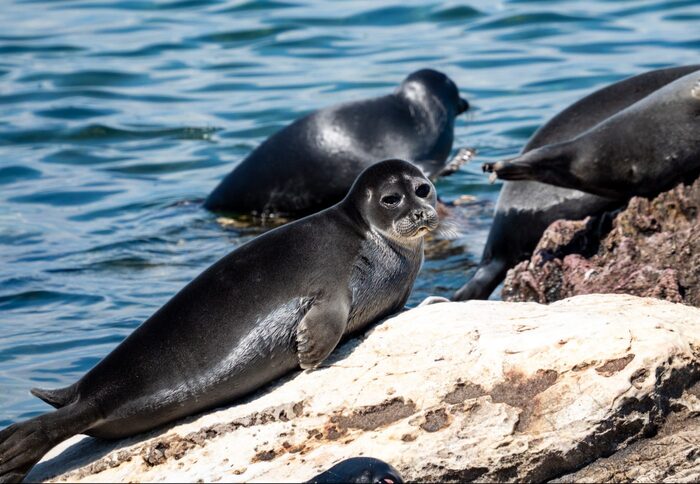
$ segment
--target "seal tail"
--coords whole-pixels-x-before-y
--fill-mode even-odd
[[[33,388],[30,390],[31,394],[39,398],[55,408],[61,408],[75,401],[76,397],[76,385],[74,384],[67,387],[58,389],[49,390],[37,388]]]

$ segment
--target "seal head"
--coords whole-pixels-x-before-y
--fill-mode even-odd
[[[410,74],[401,84],[395,94],[409,100],[414,103],[430,106],[431,110],[449,109],[452,117],[456,116],[468,110],[470,106],[467,100],[460,97],[458,88],[454,82],[447,76],[441,72],[430,69],[423,69]]]
[[[436,208],[436,191],[432,184],[415,165],[401,160],[388,160],[367,169],[358,179],[351,189],[346,201],[353,204],[368,225],[390,239],[404,242],[421,237],[436,228],[439,220]]]
[[[368,484],[403,484],[403,479],[395,468],[385,462],[375,458],[361,457],[355,457],[344,460],[308,481],[309,484],[357,483]]]

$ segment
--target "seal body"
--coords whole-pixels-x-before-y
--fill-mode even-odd
[[[309,484],[337,484],[350,483],[383,484],[403,484],[403,479],[394,467],[383,461],[375,458],[367,457],[353,457],[340,462],[327,470],[308,481]]]
[[[534,180],[563,187],[576,189],[624,201],[635,195],[650,197],[671,188],[680,181],[694,180],[700,172],[700,69],[669,83],[575,137],[565,141],[540,147],[511,160],[484,165],[485,171],[492,171],[500,178],[511,180]]]
[[[528,259],[545,229],[553,222],[559,219],[575,220],[616,208],[623,203],[619,200],[599,196],[577,190],[531,181],[505,181],[501,190],[493,221],[481,260],[473,277],[452,298],[456,300],[487,299],[504,278],[507,270],[522,260]],[[655,70],[620,81],[597,91],[576,102],[558,114],[536,132],[522,151],[525,154],[544,146],[563,142],[576,137],[677,79],[700,69],[700,65],[694,65]]]
[[[34,390],[35,394],[59,409],[0,431],[0,481],[23,476],[48,449],[78,432],[104,438],[118,438],[143,432],[181,417],[237,400],[295,368],[312,368],[323,362],[344,336],[364,328],[368,324],[403,308],[423,260],[423,235],[437,226],[435,189],[416,167],[404,161],[392,160],[373,165],[361,175],[347,197],[336,206],[264,234],[230,253],[192,281],[75,384],[61,390]]]
[[[343,198],[359,173],[372,164],[388,158],[399,158],[408,160],[419,166],[428,177],[434,178],[442,172],[452,146],[455,117],[469,108],[468,102],[460,98],[457,87],[446,75],[433,70],[425,69],[410,74],[393,94],[334,106],[314,112],[292,123],[267,139],[227,175],[204,202],[207,209],[241,214],[295,216],[305,215],[330,206]]]

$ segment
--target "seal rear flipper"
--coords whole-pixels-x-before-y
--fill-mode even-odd
[[[39,398],[50,405],[58,409],[76,401],[76,383],[67,387],[58,389],[49,390],[37,388],[33,388],[30,390],[31,394]]]
[[[477,152],[476,148],[469,148],[465,147],[459,149],[455,156],[450,159],[445,165],[431,180],[441,177],[449,176],[458,171],[462,165],[469,163],[473,159]]]
[[[0,482],[21,482],[34,465],[52,448],[61,442],[77,434],[84,432],[100,420],[100,414],[96,407],[85,403],[76,403],[57,410],[8,427],[0,432]]]

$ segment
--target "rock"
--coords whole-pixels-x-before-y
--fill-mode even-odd
[[[523,261],[508,272],[502,294],[503,299],[509,301],[534,301],[546,303],[581,294],[602,293],[624,293],[700,306],[700,179],[690,186],[681,185],[650,200],[638,197],[632,198],[626,209],[615,218],[612,229],[599,244],[596,234],[599,224],[591,218],[581,221],[556,221],[547,229],[529,261]]]
[[[564,483],[593,482],[682,482],[695,483],[700,482],[700,417],[697,411],[686,411],[672,415],[656,436],[638,441],[610,457],[601,459],[574,473],[552,481]],[[688,393],[700,397],[700,385],[696,384],[694,389]]]
[[[700,308],[624,295],[586,295],[551,304],[476,301],[430,305],[405,312],[375,327],[365,337],[345,343],[320,370],[294,374],[246,402],[193,418],[163,430],[112,444],[78,436],[51,452],[31,473],[28,480],[109,482],[132,481],[304,481],[349,456],[373,456],[391,464],[409,481],[541,481],[565,476],[600,458],[646,441],[677,415],[700,411],[696,382],[700,379]]]

